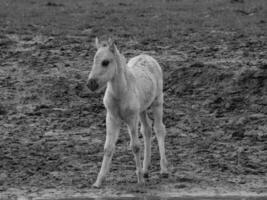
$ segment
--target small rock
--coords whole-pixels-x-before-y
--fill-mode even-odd
[[[241,117],[236,121],[236,125],[244,125],[246,122],[247,121],[245,117]]]
[[[90,35],[92,33],[93,29],[91,28],[89,28],[84,30],[83,29],[82,34],[86,35]]]

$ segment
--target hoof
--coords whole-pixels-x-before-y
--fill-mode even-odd
[[[142,185],[145,184],[145,180],[143,176],[142,175],[138,181],[137,180],[138,185]]]
[[[148,179],[149,178],[149,174],[146,172],[147,173],[143,173],[145,174],[143,175],[145,179]]]
[[[143,187],[145,185],[145,181],[141,181],[137,183],[137,185]]]
[[[92,186],[92,188],[99,189],[100,188],[100,184],[94,183]]]
[[[164,172],[160,174],[160,177],[163,178],[168,178],[169,177],[169,173],[168,172]]]

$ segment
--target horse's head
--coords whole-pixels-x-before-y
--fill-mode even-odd
[[[95,43],[97,50],[96,55],[95,53],[92,69],[89,75],[87,84],[88,88],[92,91],[99,91],[105,87],[108,81],[112,80],[116,72],[117,68],[117,61],[116,56],[118,55],[118,51],[114,42],[110,39],[106,41],[100,43],[98,39],[96,37]]]

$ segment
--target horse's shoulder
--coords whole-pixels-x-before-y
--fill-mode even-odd
[[[117,98],[116,96],[109,94],[111,93],[106,93],[104,99],[104,104],[107,110],[116,118],[118,118],[124,121],[126,121],[136,114],[136,113],[139,109],[139,105],[138,105],[134,95],[133,93],[129,92],[128,95],[129,98]],[[132,98],[129,97],[132,96]]]

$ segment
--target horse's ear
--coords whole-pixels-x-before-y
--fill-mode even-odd
[[[97,37],[95,39],[95,46],[98,50],[100,47],[100,43]]]
[[[108,42],[109,48],[111,52],[115,53],[117,50],[117,48],[115,44],[114,39],[113,41],[110,37],[108,40]]]

